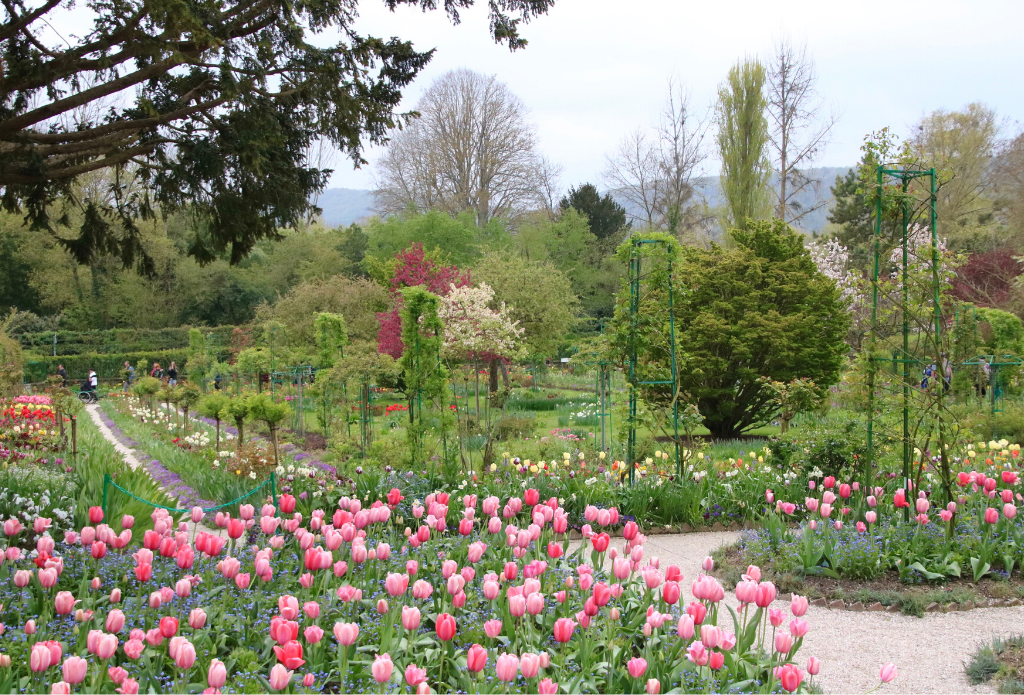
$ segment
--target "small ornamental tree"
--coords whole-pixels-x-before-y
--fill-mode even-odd
[[[386,273],[376,279],[388,282],[391,294],[395,301],[395,307],[392,311],[379,313],[380,329],[378,335],[378,348],[380,352],[388,354],[397,359],[402,356],[404,347],[403,338],[404,330],[401,311],[404,298],[401,289],[421,286],[434,295],[444,296],[454,287],[460,287],[470,284],[470,276],[468,272],[463,273],[454,265],[446,266],[430,254],[426,253],[421,243],[414,243],[404,251],[396,255],[393,264],[389,264]]]
[[[189,412],[199,401],[202,395],[197,385],[192,382],[187,382],[178,387],[177,402],[181,407],[183,414],[183,434],[187,436],[188,428],[188,422]]]
[[[497,310],[491,308],[495,292],[484,282],[478,287],[455,287],[441,301],[439,316],[444,326],[444,338],[442,353],[446,359],[469,360],[474,362],[489,361],[492,377],[491,394],[497,391],[497,365],[499,359],[515,359],[525,355],[521,340],[524,332],[511,317],[504,303],[500,304]],[[491,459],[493,437],[488,437],[484,455],[485,464]],[[480,371],[477,367],[474,372],[478,381]],[[503,405],[504,399],[491,398],[491,404],[497,399]],[[488,408],[488,430],[491,428]],[[461,416],[459,422],[461,443]],[[478,417],[479,421],[479,399],[478,395]]]
[[[485,282],[478,287],[463,286],[452,289],[440,302],[439,317],[444,326],[444,338],[442,353],[447,358],[463,359],[468,358],[476,360],[496,357],[511,359],[519,357],[523,351],[519,343],[524,332],[510,316],[510,311],[502,301],[497,310],[490,308],[495,293]]]
[[[414,466],[423,462],[417,459],[422,455],[423,438],[425,431],[422,413],[423,403],[432,401],[437,405],[441,404],[447,392],[448,370],[441,364],[440,355],[444,340],[444,325],[439,317],[441,298],[421,287],[409,287],[401,290],[402,302],[401,314],[402,340],[406,347],[399,362],[402,369],[409,405],[410,420],[408,435]]]
[[[224,416],[223,412],[230,401],[229,397],[221,393],[212,393],[202,398],[198,404],[198,412],[204,417],[210,418],[215,421],[216,431],[215,449],[219,452],[220,448],[220,431],[221,421]]]
[[[770,393],[778,409],[777,417],[779,421],[781,435],[787,433],[791,421],[798,413],[811,411],[820,405],[822,398],[820,390],[812,380],[805,378],[795,379],[789,382],[784,382],[763,378],[762,382],[766,391]]]
[[[267,393],[249,397],[248,402],[249,414],[251,418],[264,422],[268,427],[273,448],[275,468],[278,464],[277,429],[280,422],[284,420],[289,414],[289,407],[282,403],[275,403]]]
[[[226,416],[231,418],[235,423],[236,428],[238,432],[238,438],[236,446],[236,451],[241,451],[244,441],[244,425],[245,421],[250,415],[246,397],[235,397],[230,400],[222,412],[222,417]]]

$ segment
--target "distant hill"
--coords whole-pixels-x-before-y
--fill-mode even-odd
[[[321,195],[317,201],[317,205],[323,210],[323,219],[326,225],[333,227],[340,226],[347,226],[359,220],[372,215],[373,191],[369,190],[340,188],[328,188]]]
[[[323,220],[329,226],[346,226],[373,215],[373,191],[360,189],[329,188],[322,193],[316,204],[323,209]],[[827,215],[832,203],[830,190],[837,176],[845,175],[850,167],[822,167],[808,170],[807,174],[813,180],[819,182],[816,192],[813,186],[808,187],[797,200],[805,207],[809,207],[826,200],[825,205],[802,218],[797,226],[807,233],[820,232],[827,223]],[[718,176],[698,178],[696,186],[699,193],[707,199],[710,206],[715,207],[722,205],[722,198]],[[635,218],[642,217],[641,211],[632,208],[612,189],[611,195],[627,208],[627,214]],[[773,177],[772,185],[777,186],[777,178]]]
[[[817,183],[809,186],[796,199],[804,208],[812,207],[820,202],[826,202],[823,206],[801,218],[796,225],[806,233],[820,232],[827,223],[827,216],[832,204],[831,188],[834,184],[837,176],[844,176],[851,167],[821,167],[807,170],[807,176]],[[698,178],[695,185],[697,192],[705,198],[711,207],[718,207],[724,203],[718,176]],[[610,194],[625,207],[630,218],[639,219],[643,217],[642,211],[633,208],[613,189]],[[777,188],[778,178],[773,176],[771,185]]]

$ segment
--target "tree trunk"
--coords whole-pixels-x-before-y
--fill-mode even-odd
[[[494,393],[498,391],[498,359],[493,357],[492,357],[489,364],[489,389],[490,393]]]
[[[238,439],[236,445],[236,451],[240,451],[244,441],[244,420],[235,418],[236,427],[238,434]]]
[[[780,434],[787,434],[790,422],[790,419],[779,417]]]
[[[182,409],[183,413],[183,423],[182,427],[183,437],[187,436],[188,412],[188,407],[184,405]]]
[[[499,361],[499,368],[501,373],[503,384],[506,389],[511,389],[509,374],[507,364],[503,361]]]

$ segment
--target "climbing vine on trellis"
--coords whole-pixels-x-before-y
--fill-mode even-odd
[[[428,428],[423,416],[424,404],[440,406],[447,392],[449,372],[440,362],[440,352],[444,339],[444,326],[439,316],[440,300],[439,296],[418,286],[401,289],[403,300],[401,311],[402,337],[404,348],[400,361],[409,402],[410,423],[408,429],[408,436],[414,465],[423,463],[423,441]],[[443,439],[444,412],[441,417]]]

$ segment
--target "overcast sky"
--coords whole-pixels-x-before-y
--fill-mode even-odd
[[[404,106],[410,109],[434,78],[453,68],[466,67],[498,76],[530,107],[544,154],[564,168],[562,187],[586,181],[599,182],[606,156],[631,129],[656,123],[671,76],[686,84],[695,107],[706,110],[730,65],[744,55],[767,55],[774,40],[784,35],[809,47],[819,74],[818,91],[843,114],[830,144],[816,164],[827,166],[853,165],[865,133],[889,125],[902,135],[924,114],[935,109],[956,109],[974,100],[988,103],[1016,129],[1024,116],[1024,0],[858,0],[715,1],[667,0],[558,0],[549,15],[537,19],[522,30],[530,45],[514,54],[489,39],[484,0],[474,10],[463,13],[461,26],[453,27],[442,12],[423,13],[407,8],[391,14],[379,0],[362,0],[358,30],[374,35],[412,40],[418,49],[437,48],[436,56],[407,92]],[[353,171],[350,161],[338,158],[331,187],[372,188],[372,166]],[[717,173],[718,165],[712,156],[706,173]],[[371,165],[380,152],[367,150]]]

